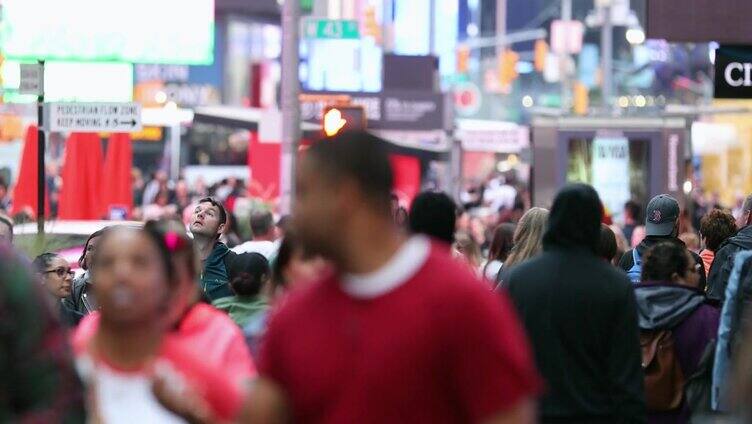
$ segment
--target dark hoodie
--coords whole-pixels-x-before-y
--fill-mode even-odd
[[[645,255],[648,250],[655,245],[663,241],[670,241],[678,243],[686,247],[685,243],[673,236],[646,236],[636,249],[643,263]],[[696,253],[692,251],[689,251],[696,263],[701,265],[699,285],[699,290],[704,291],[706,286],[706,272],[702,258]],[[619,267],[627,273],[634,265],[633,254],[631,249],[623,254],[619,262]]]
[[[708,275],[707,288],[707,296],[712,299],[722,301],[725,299],[725,293],[734,263],[734,258],[738,252],[745,250],[752,250],[752,224],[742,229],[734,236],[730,238],[722,244],[716,252],[714,260]]]
[[[702,291],[669,283],[647,282],[634,287],[638,310],[639,326],[641,330],[650,331],[668,329],[672,330],[676,356],[683,373],[687,379],[697,371],[700,360],[707,346],[717,335],[720,313],[719,309],[707,303]],[[664,413],[651,413],[648,418],[649,423],[689,423],[690,412],[684,405],[679,411]]]
[[[205,295],[212,301],[223,297],[234,296],[229,284],[230,279],[230,271],[231,265],[237,255],[233,252],[223,243],[217,242],[208,258],[204,261],[201,276],[201,287]]]
[[[537,364],[547,383],[548,391],[539,404],[542,422],[565,422],[580,423],[597,422],[638,423],[646,421],[637,314],[633,287],[624,274],[595,255],[599,240],[601,216],[600,200],[592,187],[578,184],[565,187],[556,197],[549,216],[548,227],[543,239],[544,249],[542,254],[516,266],[509,277],[509,293],[518,309],[534,348]]]

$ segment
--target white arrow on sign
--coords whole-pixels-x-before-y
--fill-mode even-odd
[[[52,131],[69,132],[73,131],[80,132],[125,132],[138,131],[142,129],[141,118],[141,104],[130,102],[128,103],[50,103],[46,105],[48,116],[48,129]]]

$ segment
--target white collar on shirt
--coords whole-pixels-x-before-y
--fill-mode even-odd
[[[406,282],[416,274],[426,261],[430,252],[430,240],[424,236],[411,236],[399,249],[386,264],[374,271],[366,274],[345,274],[342,278],[342,289],[352,297],[363,299],[371,299],[388,293]]]

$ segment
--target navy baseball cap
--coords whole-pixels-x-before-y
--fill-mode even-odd
[[[671,196],[664,194],[660,194],[649,201],[646,211],[646,236],[667,236],[671,235],[674,229],[680,213],[679,205],[676,199]]]

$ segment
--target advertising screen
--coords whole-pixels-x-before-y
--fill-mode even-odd
[[[92,63],[70,62],[47,62],[45,66],[45,100],[56,102],[70,101],[91,102],[127,102],[133,99],[133,66],[128,63],[114,63],[102,62]],[[2,66],[3,92],[3,100],[8,103],[27,103],[36,102],[36,95],[24,95],[18,93],[20,78],[19,62],[13,61],[5,61]]]
[[[40,59],[74,61],[114,61],[144,63],[189,64],[211,64],[213,60],[214,36],[214,0],[130,0],[125,2],[118,0],[69,0],[61,1],[39,0],[2,0],[2,27],[0,34],[2,52],[7,58],[28,61]]]
[[[630,139],[618,134],[607,134],[591,138],[575,138],[569,140],[568,155],[567,181],[584,183],[592,185],[598,193],[608,213],[615,218],[620,218],[625,202],[632,199],[644,205],[648,201],[649,147],[648,140],[636,139]]]

